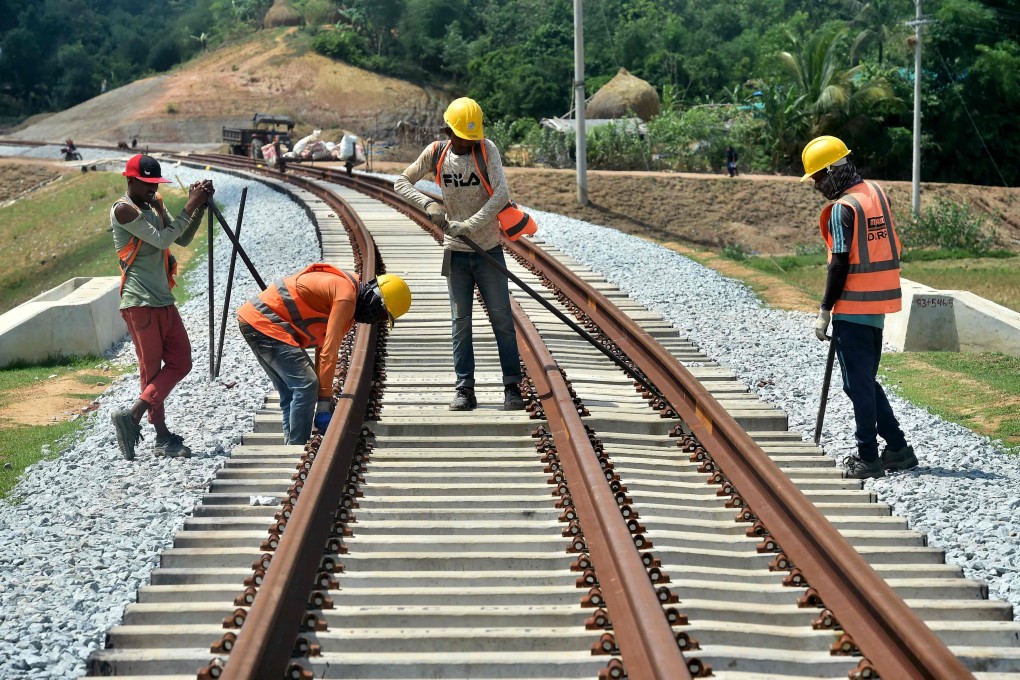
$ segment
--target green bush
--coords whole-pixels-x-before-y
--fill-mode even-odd
[[[359,65],[364,61],[365,55],[364,43],[361,37],[352,31],[345,28],[339,28],[335,30],[320,31],[312,40],[312,49],[318,53],[330,58],[347,62],[352,64]]]
[[[969,251],[975,254],[985,254],[993,249],[995,242],[995,230],[986,230],[985,216],[979,213],[972,212],[969,206],[955,202],[948,198],[938,197],[933,205],[922,211],[920,216],[900,221],[899,235],[904,247],[932,247],[947,250]]]
[[[619,122],[596,127],[587,132],[586,137],[587,149],[586,154],[588,166],[594,169],[621,170],[650,170],[651,150],[648,139],[636,131],[629,123]]]

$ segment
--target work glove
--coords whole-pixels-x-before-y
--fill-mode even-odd
[[[448,227],[444,229],[444,233],[451,238],[455,239],[459,236],[468,234],[470,230],[464,222],[452,220],[448,222]]]
[[[331,420],[333,407],[332,400],[328,399],[321,399],[317,401],[316,412],[314,419],[314,427],[320,434],[325,435]]]
[[[828,310],[820,309],[814,325],[815,336],[821,341],[829,340],[830,338],[826,333],[831,320],[831,312]]]
[[[445,232],[448,225],[448,220],[444,208],[434,201],[430,201],[427,205],[425,209],[432,224],[440,228]]]

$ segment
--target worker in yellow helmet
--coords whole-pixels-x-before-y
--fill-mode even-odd
[[[822,341],[830,339],[826,332],[832,320],[832,335],[843,378],[843,389],[853,404],[857,453],[846,460],[846,477],[861,479],[883,477],[886,471],[910,469],[919,465],[914,450],[907,442],[877,377],[880,359],[885,314],[901,310],[901,295],[899,271],[901,246],[895,229],[888,197],[877,183],[864,181],[848,157],[852,153],[839,138],[820,135],[803,148],[802,159],[805,173],[801,181],[813,180],[815,188],[831,202],[822,211],[819,224],[821,235],[828,249],[829,264],[825,290],[815,325],[815,335]],[[880,456],[877,441],[880,435],[887,445]]]
[[[444,114],[444,132],[450,141],[430,144],[394,183],[396,191],[409,201],[425,209],[434,224],[445,231],[443,272],[451,299],[453,360],[456,377],[455,394],[449,408],[456,411],[467,411],[478,407],[475,392],[475,365],[471,322],[475,285],[482,295],[496,340],[504,389],[503,410],[520,410],[526,407],[519,386],[522,374],[511,310],[507,276],[488,263],[458,236],[467,236],[499,263],[504,264],[498,215],[510,203],[509,192],[497,146],[484,136],[482,109],[473,99],[463,97],[451,102]],[[417,190],[414,185],[421,179],[435,179],[441,190],[445,207]]]
[[[372,324],[387,318],[391,329],[395,320],[408,311],[411,303],[411,294],[405,282],[398,276],[386,274],[363,284],[356,277],[328,264],[316,263],[291,276],[275,282],[243,304],[238,311],[241,333],[280,395],[280,405],[283,412],[284,444],[303,444],[309,439],[313,425],[323,435],[329,424],[334,407],[332,392],[338,354],[344,337],[355,322]],[[315,346],[315,369],[310,364],[303,348]]]

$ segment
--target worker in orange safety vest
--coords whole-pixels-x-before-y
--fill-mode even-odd
[[[802,151],[805,173],[801,181],[813,180],[815,188],[831,202],[822,210],[819,223],[821,235],[827,247],[829,260],[826,286],[814,329],[819,340],[830,340],[826,332],[831,320],[832,336],[843,377],[843,389],[853,404],[857,455],[848,457],[845,464],[847,477],[859,479],[882,477],[888,471],[911,469],[919,464],[913,448],[908,444],[877,377],[880,359],[885,314],[901,310],[900,265],[901,245],[896,232],[888,197],[877,183],[864,181],[848,157],[851,152],[839,138],[823,135],[810,141]],[[880,435],[887,444],[879,455],[877,439]]]
[[[246,301],[238,310],[241,333],[279,393],[283,419],[284,444],[302,444],[309,439],[313,425],[323,435],[329,424],[334,407],[333,384],[339,350],[346,334],[356,322],[371,324],[388,317],[391,329],[395,320],[408,311],[411,303],[411,295],[407,285],[399,276],[386,273],[364,284],[354,276],[325,263],[315,263],[295,274],[274,282],[259,294]],[[314,368],[303,349],[315,347]]]

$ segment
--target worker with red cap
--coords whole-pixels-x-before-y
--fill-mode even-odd
[[[189,457],[192,453],[180,436],[171,432],[165,422],[164,401],[176,384],[190,372],[192,365],[190,340],[176,306],[172,291],[177,264],[168,247],[174,243],[185,247],[191,242],[200,224],[206,206],[215,191],[210,179],[192,183],[184,209],[173,219],[167,211],[157,190],[158,185],[170,181],[162,177],[160,163],[149,155],[134,155],[128,162],[123,174],[127,179],[127,193],[115,202],[110,211],[111,228],[121,270],[120,311],[134,343],[139,366],[141,393],[130,409],[116,409],[111,415],[121,453],[128,461],[134,458],[136,445],[142,438],[141,419],[146,413],[156,432],[154,455],[170,457]]]

